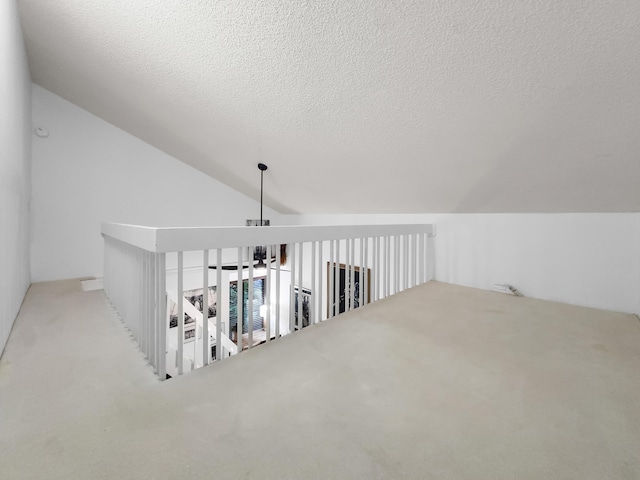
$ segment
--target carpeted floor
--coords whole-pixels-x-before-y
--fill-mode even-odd
[[[77,280],[32,285],[0,362],[0,479],[423,479],[640,479],[640,322],[637,317],[431,282],[199,370],[165,382],[158,381],[100,290],[83,292]]]

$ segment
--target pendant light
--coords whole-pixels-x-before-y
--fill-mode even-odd
[[[258,168],[260,171],[260,220],[246,220],[246,226],[270,226],[270,220],[263,220],[263,205],[264,173],[268,168],[264,163],[258,163]],[[258,263],[253,268],[266,268],[265,259],[267,254],[265,246],[256,246],[254,250],[253,260],[258,260]]]

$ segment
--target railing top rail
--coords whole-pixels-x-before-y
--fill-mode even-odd
[[[102,234],[151,252],[161,253],[222,248],[247,247],[258,245],[274,245],[288,243],[395,235],[425,233],[432,236],[435,228],[430,224],[356,225],[322,226],[277,226],[261,227],[257,226],[243,227],[154,227],[113,223],[102,223],[101,230]]]

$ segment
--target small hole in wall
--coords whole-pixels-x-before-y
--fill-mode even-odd
[[[41,138],[47,138],[49,135],[49,131],[43,128],[39,127],[34,129],[34,131],[37,136]]]

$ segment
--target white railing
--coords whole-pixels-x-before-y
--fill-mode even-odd
[[[105,247],[104,290],[161,379],[217,361],[260,343],[264,343],[427,281],[430,277],[432,225],[416,224],[403,225],[248,227],[204,227],[162,228],[106,223],[101,226]],[[262,257],[263,263],[253,266]]]

